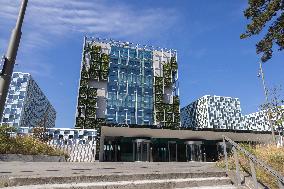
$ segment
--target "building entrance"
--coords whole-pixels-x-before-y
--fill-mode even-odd
[[[133,140],[133,161],[150,161],[150,155],[151,157],[150,149],[150,145],[151,141],[150,140],[142,139],[135,139],[137,140]]]
[[[112,142],[110,141],[109,143],[104,145],[104,161],[111,162],[115,162],[120,161],[120,144],[116,143],[117,142]]]
[[[169,156],[169,160],[168,160],[169,162],[173,161],[177,161],[177,145],[176,141],[168,141],[168,147],[169,151],[168,149]]]
[[[187,141],[186,143],[185,141],[186,147],[186,160],[189,161],[202,161],[202,141]]]

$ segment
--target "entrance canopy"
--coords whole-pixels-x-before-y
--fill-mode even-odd
[[[271,140],[271,135],[269,134],[247,133],[221,132],[213,131],[203,131],[181,130],[159,129],[139,128],[117,127],[111,127],[103,126],[101,129],[101,137],[109,136],[122,137],[135,137],[140,138],[138,137],[161,138],[169,138],[189,140],[222,140],[222,135],[224,135],[230,138],[235,141],[244,141],[263,142],[267,142]]]

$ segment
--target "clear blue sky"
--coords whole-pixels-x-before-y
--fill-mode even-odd
[[[175,1],[169,0],[145,0],[141,1],[135,0],[55,0],[30,0],[24,25],[21,45],[18,53],[16,70],[31,73],[43,91],[57,110],[56,127],[73,127],[74,123],[83,38],[86,35],[113,39],[176,49],[178,50],[181,104],[182,107],[205,94],[238,97],[241,101],[242,110],[244,114],[257,111],[259,105],[264,101],[264,97],[261,82],[257,77],[259,56],[255,55],[255,43],[259,38],[244,40],[239,39],[240,34],[244,31],[247,22],[243,16],[243,11],[246,6],[247,0],[182,0]],[[0,0],[0,53],[5,54],[10,32],[14,25],[19,6],[21,0]],[[280,84],[284,85],[283,63],[284,57],[284,51],[276,54],[264,67],[267,83],[271,85]]]

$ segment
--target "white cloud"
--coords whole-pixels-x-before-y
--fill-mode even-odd
[[[34,76],[39,77],[43,77],[51,79],[53,79],[53,75],[52,73],[53,67],[54,66],[49,63],[47,63],[43,61],[37,60],[37,58],[30,58],[29,61],[24,61],[21,59],[17,59],[17,63],[15,67],[15,71],[17,71],[26,72],[31,74]]]
[[[97,33],[111,33],[111,35],[120,36],[139,34],[147,34],[152,33],[158,30],[162,31],[168,25],[172,24],[176,16],[174,11],[170,9],[158,9],[152,8],[140,10],[137,10],[130,6],[116,1],[112,3],[108,1],[95,0],[91,1],[83,0],[79,2],[76,0],[61,1],[63,0],[34,0],[29,2],[25,23],[27,26],[29,32],[36,32],[38,37],[40,34],[43,39],[46,39],[52,35],[57,35],[65,36],[67,32],[76,32],[92,34]],[[0,0],[1,4],[0,11],[0,19],[15,19],[20,2],[19,0],[12,1],[10,0]],[[28,41],[34,40],[29,38]]]
[[[100,35],[105,36],[110,36],[117,38],[131,36],[139,36],[143,37],[163,33],[166,29],[173,24],[177,16],[176,12],[171,9],[148,8],[138,9],[122,2],[123,1],[95,0],[69,0],[65,1],[61,0],[30,0],[28,6],[25,19],[24,28],[21,45],[21,49],[25,52],[33,52],[39,49],[45,49],[52,44],[50,41],[54,42],[54,39],[70,37],[72,33],[80,33],[84,35],[92,35],[96,36]],[[21,0],[0,0],[0,31],[3,28],[11,28],[15,23],[21,2]],[[10,29],[5,31],[7,36]],[[0,39],[4,36],[0,34]],[[0,47],[2,49],[2,44]]]
[[[0,38],[0,53],[3,53],[4,53],[4,49],[6,48],[7,44],[7,40],[3,39],[5,38]],[[0,54],[1,56],[2,58],[2,55]]]

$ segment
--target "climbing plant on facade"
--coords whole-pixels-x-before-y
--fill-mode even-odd
[[[102,49],[100,46],[91,44],[92,43],[86,43],[84,50],[82,63],[81,74],[79,93],[78,100],[78,114],[76,120],[76,128],[96,128],[101,127],[99,123],[103,123],[104,121],[96,119],[97,97],[97,89],[89,86],[89,81],[94,80],[107,80],[109,67],[109,55],[102,53]]]
[[[176,59],[175,57],[171,57],[170,61],[164,64],[163,67],[163,76],[161,77],[155,77],[154,80],[154,84],[155,102],[154,107],[155,105],[155,117],[156,121],[162,123],[163,127],[165,128],[169,128],[173,129],[179,127],[180,119],[180,114],[179,110],[180,104],[178,96],[174,96],[173,99],[173,103],[168,103],[164,102],[164,88],[167,87],[173,87],[175,83],[175,79],[177,72],[177,68],[178,68]]]

